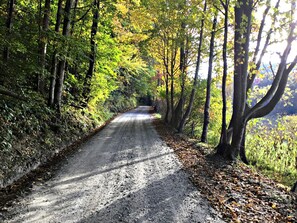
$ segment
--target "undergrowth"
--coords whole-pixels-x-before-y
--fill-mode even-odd
[[[246,140],[247,150],[247,156],[251,163],[263,172],[263,173],[288,186],[292,186],[297,179],[297,116],[285,116],[277,119],[274,123],[266,119],[251,123],[249,127],[249,133]]]
[[[0,155],[0,187],[3,187],[32,169],[37,165],[44,162],[53,155],[77,140],[82,138],[87,135],[93,130],[100,126],[107,120],[111,118],[117,112],[133,107],[135,105],[127,100],[125,103],[120,103],[118,108],[116,104],[113,105],[113,113],[108,104],[98,104],[96,108],[90,108],[78,109],[70,106],[64,106],[60,115],[59,115],[52,109],[47,106],[45,101],[35,95],[34,100],[20,101],[9,98],[2,97],[0,100]]]

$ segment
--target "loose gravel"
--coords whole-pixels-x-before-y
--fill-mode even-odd
[[[52,179],[42,185],[34,185],[31,194],[27,196],[9,210],[9,218],[4,222],[39,222],[43,223],[48,222],[83,222],[105,223],[128,222],[154,222],[158,223],[169,222],[223,222],[195,187],[191,183],[174,153],[160,138],[151,123],[153,117],[149,113],[149,107],[141,106],[136,109],[118,116],[105,128],[80,147],[78,151],[70,157]]]

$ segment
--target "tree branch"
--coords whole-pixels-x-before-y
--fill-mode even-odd
[[[91,6],[79,19],[73,21],[74,23],[79,22],[79,21],[84,19],[88,13],[92,8]]]
[[[290,28],[290,32],[287,39],[287,45],[281,56],[281,61],[274,79],[272,84],[270,88],[264,97],[247,113],[245,119],[248,120],[255,117],[258,117],[257,113],[262,113],[267,114],[274,108],[276,104],[280,99],[286,86],[288,75],[297,63],[297,55],[294,60],[288,68],[286,67],[287,65],[287,61],[291,48],[292,42],[294,38],[293,36],[296,25],[296,23],[292,23],[291,27]]]

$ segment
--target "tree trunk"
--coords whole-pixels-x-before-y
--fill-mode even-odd
[[[41,33],[39,41],[39,63],[41,67],[41,69],[39,73],[38,74],[38,81],[37,86],[38,92],[42,93],[40,94],[45,94],[45,76],[44,78],[45,72],[46,61],[47,45],[47,36],[46,32],[47,32],[49,28],[49,24],[51,8],[51,0],[45,0],[44,11],[44,17],[43,17]]]
[[[165,73],[165,78],[166,96],[166,107],[165,122],[168,123],[169,123],[170,106],[169,91],[169,66],[168,68],[169,60],[169,55],[168,46],[169,48],[168,40],[164,34],[163,42],[164,42],[163,54],[164,53],[163,57],[163,61],[165,69],[166,70],[162,72]]]
[[[172,120],[174,119],[173,115],[174,117],[174,77],[173,73],[171,73],[170,78],[170,105],[171,115],[171,119],[170,123],[172,124]]]
[[[228,74],[227,68],[228,70],[227,61],[227,52],[228,32],[228,20],[229,4],[228,0],[226,0],[225,4],[223,4],[225,16],[224,17],[224,32],[223,51],[223,68],[222,87],[222,102],[223,100],[222,115],[221,138],[220,143],[224,144],[222,145],[227,145],[227,126],[226,119],[227,105],[226,90],[227,72]]]
[[[64,58],[63,60],[59,61],[58,66],[57,73],[57,77],[56,81],[55,90],[54,105],[58,112],[60,113],[61,111],[61,104],[63,87],[64,83],[65,69],[66,63],[66,59]],[[64,13],[65,17],[64,18],[63,29],[63,33],[62,31],[63,36],[68,37],[70,32],[71,18],[71,10],[74,0],[67,0],[66,3]]]
[[[167,72],[166,72],[165,76],[165,80],[166,94],[166,106],[165,121],[167,123],[169,123],[169,115],[170,109],[169,94],[169,76]]]
[[[183,132],[183,131],[186,121],[188,118],[192,110],[195,95],[198,82],[198,75],[200,64],[202,49],[203,34],[204,28],[204,24],[205,18],[203,14],[203,17],[201,21],[200,31],[199,42],[197,59],[195,73],[193,84],[192,91],[191,90],[190,100],[184,115],[183,116],[179,125],[178,130],[179,132]],[[207,8],[207,1],[205,0],[204,4],[204,8],[203,13],[205,13]]]
[[[262,42],[262,35],[264,28],[265,23],[266,21],[266,17],[268,14],[271,7],[270,5],[270,1],[268,0],[266,9],[264,11],[259,30],[258,34],[256,47],[255,50],[252,61],[255,65],[255,67],[251,67],[249,71],[249,75],[248,76],[246,94],[251,88],[256,76],[256,74],[261,66],[262,60],[266,52],[267,48],[270,43],[270,40],[273,29],[274,26],[275,28],[276,16],[278,11],[276,9],[280,8],[279,7],[280,0],[277,1],[275,6],[274,11],[272,18],[272,23],[271,23],[269,31],[267,33],[264,45],[260,51],[260,46]],[[233,115],[228,128],[228,143],[232,143],[231,142],[233,131],[234,120]]]
[[[184,106],[185,98],[185,86],[187,67],[187,55],[188,41],[186,37],[185,30],[186,26],[184,22],[182,22],[181,27],[180,47],[180,60],[179,64],[180,78],[180,84],[181,90],[179,99],[176,107],[173,113],[172,122],[172,126],[176,129],[177,129],[179,125],[182,118]]]
[[[245,148],[245,144],[246,130],[247,126],[245,125],[244,129],[243,136],[240,148],[240,152],[239,154],[241,159],[244,163],[248,165],[249,164],[248,160],[246,156]]]
[[[173,113],[173,116],[171,121],[172,125],[175,129],[177,129],[179,125],[182,118],[184,106],[185,100],[185,78],[186,74],[185,71],[180,75],[182,75],[181,80],[181,91],[179,99],[176,107]]]
[[[213,65],[214,51],[214,43],[216,30],[217,22],[217,14],[214,16],[212,29],[211,36],[209,51],[209,60],[208,73],[207,82],[206,99],[204,107],[204,116],[203,129],[201,137],[201,142],[207,142],[208,126],[210,121],[209,118],[210,101],[211,97],[211,92],[212,72]]]
[[[54,97],[56,80],[57,66],[58,61],[57,60],[57,52],[55,51],[52,57],[51,66],[51,72],[50,70],[51,75],[49,91],[48,105],[51,107],[53,106],[54,102]]]
[[[172,126],[173,124],[173,120],[175,119],[174,114],[175,116],[174,109],[175,111],[174,106],[174,85],[175,67],[176,63],[177,49],[177,45],[176,41],[172,36],[172,45],[171,52],[170,69],[170,75],[171,79],[170,92],[170,96],[171,104],[170,102],[171,108],[171,120],[170,122]]]
[[[100,2],[99,0],[94,0],[93,3],[93,8],[94,6],[93,13],[93,20],[92,24],[90,42],[91,48],[91,52],[89,56],[89,66],[85,79],[84,84],[83,97],[85,101],[86,105],[88,102],[90,97],[91,87],[91,81],[93,76],[95,63],[96,61],[96,45],[95,38],[97,33],[98,27],[99,12]]]
[[[54,104],[55,92],[56,78],[58,61],[57,58],[57,50],[54,50],[51,63],[51,76],[49,92],[48,105],[52,107]],[[60,28],[62,19],[61,20],[62,12],[62,6],[63,0],[59,0],[58,3],[58,7],[57,11],[55,28],[55,32],[58,33],[60,32]]]
[[[78,0],[75,0],[73,11],[73,18],[71,22],[71,29],[70,33],[71,31],[71,37],[73,35],[76,21],[74,20],[76,20],[77,8],[78,4]]]
[[[191,128],[191,137],[194,137],[195,133],[195,123],[196,122],[192,121]]]
[[[230,127],[232,138],[231,146],[224,150],[224,156],[235,159],[239,154],[243,160],[246,159],[244,151],[244,140],[247,122],[252,119],[262,117],[270,113],[279,101],[284,93],[288,79],[289,73],[293,70],[297,63],[297,54],[290,64],[287,63],[288,57],[291,51],[296,26],[296,22],[292,19],[289,25],[289,33],[287,39],[287,45],[281,56],[281,61],[279,65],[272,84],[264,97],[251,108],[246,105],[247,96],[246,94],[249,84],[247,75],[248,65],[249,39],[252,5],[253,1],[250,0],[249,2],[245,1],[240,6],[235,8],[235,25],[236,23],[235,31],[234,72],[234,88],[233,111]],[[264,47],[268,44],[270,37],[268,33]],[[296,6],[293,1],[291,9],[293,13]],[[261,63],[261,57],[266,53],[262,51],[258,62]],[[246,18],[244,22],[242,22],[242,18]],[[278,8],[279,0],[276,5]],[[241,40],[245,38],[245,42]],[[242,24],[241,26],[237,24]]]
[[[15,0],[9,0],[7,3],[7,11],[6,28],[6,38],[8,39],[11,37],[9,37],[11,33],[12,29],[12,22],[14,10]],[[6,62],[9,60],[9,47],[7,46],[5,46],[3,52],[3,61]]]
[[[0,94],[15,98],[16,99],[23,101],[27,101],[28,100],[27,98],[15,93],[5,89],[1,88],[0,89]]]
[[[185,97],[184,94],[184,85],[181,90],[181,94],[179,100],[175,109],[174,110],[173,117],[172,115],[171,125],[176,129],[178,128],[180,121],[182,117],[183,110]]]
[[[224,152],[224,156],[229,159],[236,159],[238,156],[240,151],[240,147],[244,133],[244,129],[246,122],[244,115],[246,103],[246,93],[248,74],[249,50],[250,35],[251,29],[252,10],[253,6],[253,0],[246,0],[242,1],[238,1],[235,7],[235,25],[234,48],[234,78],[233,107],[233,111],[232,118],[234,122],[233,126],[233,130],[231,146],[227,146]],[[241,41],[244,39],[246,41]]]

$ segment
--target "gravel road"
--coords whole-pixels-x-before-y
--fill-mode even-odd
[[[158,223],[169,222],[224,222],[217,217],[217,213],[213,210],[189,180],[187,174],[181,169],[181,165],[172,151],[160,138],[151,123],[152,117],[148,112],[149,107],[141,106],[136,109],[118,116],[105,128],[80,147],[79,151],[70,157],[51,180],[42,185],[34,185],[32,193],[21,200],[19,204],[9,210],[11,218],[5,222],[38,222],[42,223],[49,222],[92,222],[96,223],[137,222],[154,222]]]

